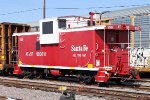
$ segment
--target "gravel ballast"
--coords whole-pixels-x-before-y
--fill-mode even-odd
[[[23,88],[9,87],[5,87],[7,86],[0,85],[0,96],[2,96],[14,98],[26,100],[59,100],[59,99],[62,94],[60,93],[51,92],[47,92],[39,90],[35,90]],[[77,95],[75,96],[76,100],[105,100],[107,99],[95,97],[90,97]]]

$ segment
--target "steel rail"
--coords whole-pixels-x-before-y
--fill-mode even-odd
[[[121,99],[125,100],[130,98],[130,99],[134,100],[141,98],[141,99],[145,98],[149,98],[150,92],[145,93],[144,91],[144,93],[140,92],[126,91],[125,92],[124,88],[118,90],[118,89],[107,88],[92,86],[81,85],[65,84],[58,83],[56,84],[57,83],[41,82],[37,82],[30,80],[24,80],[18,79],[6,78],[8,79],[2,78],[4,79],[0,79],[0,85],[11,86],[13,86],[19,88],[23,88],[36,89],[44,91],[53,92],[63,92],[58,89],[58,88],[64,86],[62,87],[66,87],[68,91],[72,91],[79,95],[89,96],[92,97],[92,96],[99,97],[108,97],[118,99],[118,98]]]

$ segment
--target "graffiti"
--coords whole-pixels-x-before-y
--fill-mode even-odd
[[[130,52],[130,64],[131,66],[135,66],[146,67],[150,65],[150,49],[140,48],[133,48],[135,49],[131,49]]]

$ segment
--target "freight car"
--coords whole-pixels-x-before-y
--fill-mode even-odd
[[[86,26],[75,27],[71,27],[71,22],[69,25],[67,18],[59,18],[44,19],[40,21],[40,32],[15,33],[13,35],[13,39],[17,39],[17,46],[14,42],[14,47],[13,51],[14,57],[18,63],[14,64],[15,68],[14,69],[14,74],[24,76],[33,76],[37,77],[54,76],[54,77],[61,76],[75,76],[84,81],[87,82],[94,80],[98,82],[107,82],[110,78],[119,79],[119,80],[129,78],[140,79],[138,73],[138,72],[134,66],[130,66],[129,44],[130,38],[130,31],[139,31],[140,29],[139,27],[135,26],[121,24],[117,25],[94,25],[92,15],[90,21],[86,20]],[[88,21],[90,24],[89,26]],[[77,26],[79,22],[78,21]]]
[[[21,33],[22,32],[28,32],[30,30],[30,26],[25,24],[15,23],[4,22],[0,23],[0,73],[5,75],[9,73],[12,73],[13,69],[14,60],[12,58],[12,34],[15,32]]]
[[[138,48],[134,48],[130,50],[130,63],[132,66],[136,66],[139,70],[143,77],[150,77],[148,76],[144,76],[142,75],[146,74],[144,75],[149,74],[150,70],[150,48],[146,48],[140,47]]]

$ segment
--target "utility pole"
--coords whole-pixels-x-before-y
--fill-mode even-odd
[[[47,18],[46,17],[46,0],[44,0],[43,9],[43,19]]]

